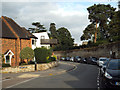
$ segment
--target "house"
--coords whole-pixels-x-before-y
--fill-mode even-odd
[[[2,41],[1,45],[0,46],[2,46],[2,55],[4,55],[4,63],[7,63],[14,67],[15,66],[19,66],[19,62],[21,61],[19,55],[20,57],[20,52],[23,48],[27,47],[31,47],[32,49],[32,38],[38,39],[37,38],[24,28],[19,26],[15,21],[8,17],[4,16],[3,15],[0,19],[0,24],[2,24],[2,27],[0,31],[2,31],[2,36],[0,37],[0,41]]]
[[[51,46],[57,44],[57,39],[50,39],[48,34],[45,30],[44,32],[35,33],[31,33],[39,39],[37,39],[33,38],[32,41],[32,49],[35,49],[37,46],[39,48],[44,47],[48,49],[50,49]]]

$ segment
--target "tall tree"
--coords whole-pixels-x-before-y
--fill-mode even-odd
[[[109,22],[109,19],[111,19],[114,13],[116,8],[111,7],[111,5],[107,4],[109,5],[100,4],[96,5],[95,3],[94,5],[88,8],[87,9],[89,13],[89,17],[90,21],[91,22],[95,24],[96,24],[95,41],[94,39],[95,44],[96,43],[97,35],[97,25],[99,24],[101,35],[105,35],[106,37],[106,32],[107,34],[106,30],[107,22]],[[107,38],[103,36],[102,36],[100,37],[103,38]]]
[[[108,27],[109,31],[109,40],[112,41],[116,41],[120,40],[120,10],[118,11],[116,11],[112,19],[109,24],[109,29]]]
[[[33,22],[32,25],[36,27],[34,28],[29,28],[28,30],[32,33],[37,33],[45,31],[47,31],[45,27],[43,27],[45,26],[39,23],[41,22]]]
[[[51,23],[50,25],[50,29],[49,29],[51,33],[50,37],[55,38],[53,39],[57,39],[57,35],[56,30],[55,23]]]
[[[67,50],[71,48],[72,46],[73,48],[74,40],[71,35],[67,28],[62,27],[57,30],[57,35],[59,43],[55,48],[57,50]]]
[[[95,28],[94,24],[92,23],[88,25],[83,32],[83,35],[81,36],[81,40],[86,40],[91,39],[91,38],[94,34],[96,29]]]

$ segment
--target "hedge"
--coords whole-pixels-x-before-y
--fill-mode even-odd
[[[50,50],[48,50],[45,48],[36,48],[35,50],[34,48],[35,58],[36,62],[39,63],[47,63],[48,61],[47,62],[47,57],[50,56]]]

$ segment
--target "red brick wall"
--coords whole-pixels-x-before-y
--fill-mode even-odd
[[[21,50],[26,47],[30,47],[31,48],[32,47],[31,40],[32,39],[21,39]]]
[[[4,54],[7,50],[11,50],[14,54],[14,55],[11,61],[11,65],[14,66],[15,66],[15,62],[16,58],[15,51],[16,50],[15,47],[16,42],[15,44],[16,40],[17,39],[8,39],[2,38],[2,54]]]
[[[32,47],[31,44],[31,39],[27,40],[29,39],[20,39],[22,40],[16,39],[8,39],[2,38],[2,54],[4,54],[7,50],[11,50],[14,54],[14,55],[11,61],[11,66],[18,66],[20,61],[20,56],[19,58],[20,53],[20,49],[21,50],[26,47]],[[17,46],[17,47],[16,48],[16,46]]]

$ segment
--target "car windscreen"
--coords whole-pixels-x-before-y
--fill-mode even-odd
[[[113,60],[109,61],[108,65],[108,69],[115,70],[120,70],[120,59],[116,60]]]
[[[97,58],[93,58],[91,59],[97,61]]]
[[[99,61],[106,61],[106,59],[99,59]]]

